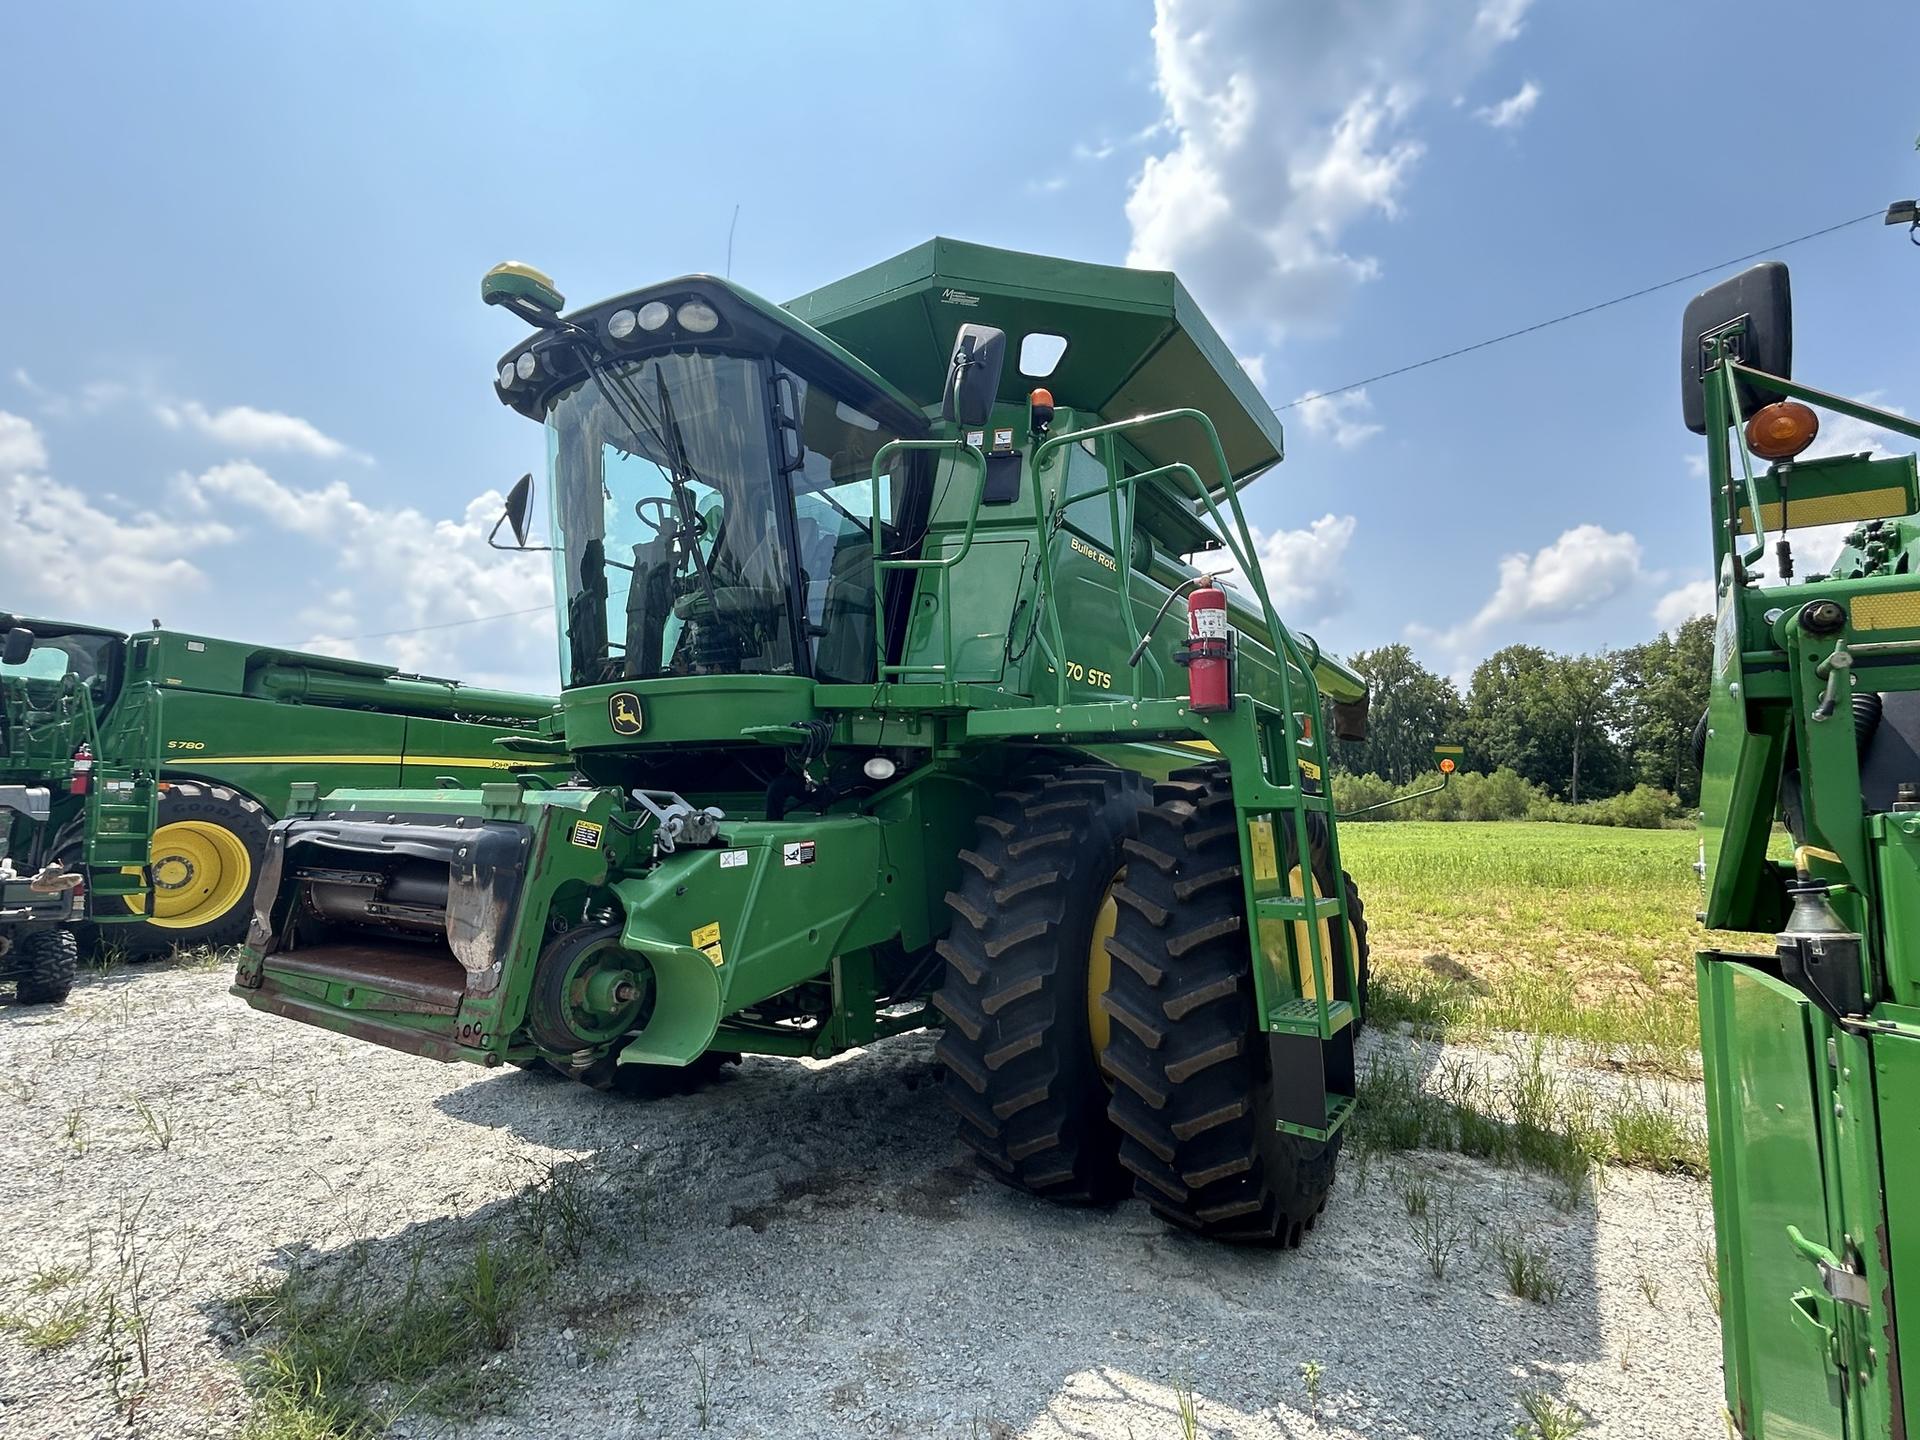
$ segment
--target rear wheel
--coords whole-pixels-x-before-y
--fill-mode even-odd
[[[1101,1069],[1097,998],[1107,982],[1104,942],[1112,912],[1109,894],[1126,860],[1121,844],[1134,835],[1148,796],[1146,781],[1132,772],[1095,764],[1064,764],[1020,778],[979,819],[975,848],[961,852],[962,882],[946,899],[955,919],[940,947],[946,974],[932,1001],[946,1019],[935,1053],[944,1068],[944,1093],[959,1119],[959,1134],[999,1180],[1048,1198],[1077,1203],[1109,1204],[1127,1189],[1117,1158],[1118,1137],[1107,1117],[1108,1090]]]
[[[260,805],[231,789],[194,782],[170,782],[160,796],[149,861],[153,882],[152,915],[136,923],[104,927],[100,936],[107,945],[119,945],[135,958],[155,956],[176,948],[219,947],[240,944],[249,924],[254,883],[266,846],[271,819]],[[138,901],[128,900],[128,907],[138,910]]]
[[[78,960],[78,949],[74,934],[67,929],[50,929],[31,932],[15,941],[12,959],[16,977],[16,998],[20,1004],[56,1004],[66,1000],[74,984]]]
[[[1128,879],[1114,891],[1119,911],[1112,941],[1113,982],[1105,1001],[1114,1026],[1106,1065],[1116,1084],[1111,1114],[1123,1137],[1119,1160],[1135,1179],[1135,1190],[1159,1215],[1181,1226],[1223,1241],[1295,1246],[1326,1204],[1341,1138],[1317,1142],[1278,1131],[1273,1110],[1268,1049],[1257,1022],[1247,935],[1237,819],[1225,770],[1186,771],[1155,788],[1155,805],[1142,817],[1140,838],[1128,847]],[[1279,825],[1282,873],[1294,866],[1292,840]],[[1316,874],[1318,886],[1331,885],[1331,873]]]

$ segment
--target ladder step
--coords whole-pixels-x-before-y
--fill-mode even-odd
[[[1300,897],[1279,897],[1255,900],[1257,918],[1302,921],[1308,919],[1310,909],[1312,918],[1327,918],[1338,912],[1342,903],[1339,897],[1318,898],[1311,901]]]
[[[1319,1013],[1316,1001],[1309,999],[1283,1001],[1268,1012],[1268,1029],[1295,1034],[1320,1036]],[[1343,1000],[1329,1002],[1327,1008],[1327,1034],[1331,1035],[1353,1023],[1354,1013],[1351,1003]]]

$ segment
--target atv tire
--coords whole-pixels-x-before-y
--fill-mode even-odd
[[[1095,969],[1096,927],[1149,797],[1147,782],[1134,772],[1090,763],[1059,763],[1016,779],[979,818],[974,848],[961,851],[961,885],[945,897],[954,922],[939,946],[946,971],[932,1002],[946,1019],[936,1048],[946,1099],[957,1115],[959,1133],[995,1179],[1050,1199],[1081,1204],[1108,1204],[1125,1195],[1128,1179],[1118,1166],[1118,1135],[1107,1118],[1108,1091],[1096,1050],[1089,995],[1104,966]]]
[[[101,941],[110,949],[117,946],[133,959],[155,958],[176,949],[223,948],[243,942],[252,913],[253,890],[266,849],[271,818],[260,805],[231,788],[189,781],[169,782],[159,798],[153,847],[154,916],[132,923],[101,926]],[[171,848],[169,837],[181,837]]]
[[[1110,948],[1113,979],[1104,1002],[1114,1022],[1106,1067],[1116,1083],[1110,1115],[1123,1137],[1119,1160],[1134,1177],[1136,1193],[1162,1218],[1212,1238],[1254,1245],[1295,1247],[1326,1204],[1341,1136],[1320,1142],[1281,1132],[1273,1114],[1268,1046],[1258,1026],[1246,930],[1238,824],[1225,768],[1206,767],[1180,772],[1155,788],[1155,805],[1142,817],[1140,838],[1128,845],[1128,878],[1114,893],[1120,907]],[[1295,847],[1286,825],[1278,825],[1280,874],[1292,870]],[[1332,893],[1328,856],[1313,856],[1321,893]],[[1356,912],[1355,935],[1364,948],[1364,922]]]
[[[78,963],[78,946],[72,931],[62,928],[33,931],[15,941],[9,961],[16,974],[16,1000],[23,1005],[62,1003],[74,986]]]

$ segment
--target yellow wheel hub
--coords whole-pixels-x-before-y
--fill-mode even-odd
[[[251,888],[253,861],[244,843],[230,831],[212,821],[192,820],[165,824],[155,832],[150,849],[150,865],[153,881],[153,912],[148,922],[161,928],[190,929],[214,922],[244,901]],[[128,909],[141,909],[138,897],[127,897]]]
[[[1111,984],[1111,961],[1106,942],[1115,932],[1117,921],[1117,906],[1112,888],[1126,878],[1123,866],[1114,876],[1103,893],[1094,918],[1088,954],[1087,1004],[1090,1040],[1097,1060],[1102,1058],[1110,1040],[1110,1019],[1100,1000]]]

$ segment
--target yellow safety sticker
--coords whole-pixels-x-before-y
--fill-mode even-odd
[[[1279,877],[1273,825],[1271,821],[1263,819],[1249,820],[1248,829],[1252,853],[1255,878],[1259,881],[1274,881]]]
[[[701,951],[716,968],[723,965],[724,959],[721,941],[721,927],[717,921],[702,926],[690,932],[693,946]]]
[[[600,824],[580,819],[573,827],[570,836],[571,844],[583,848],[598,849],[602,841],[603,828]]]

